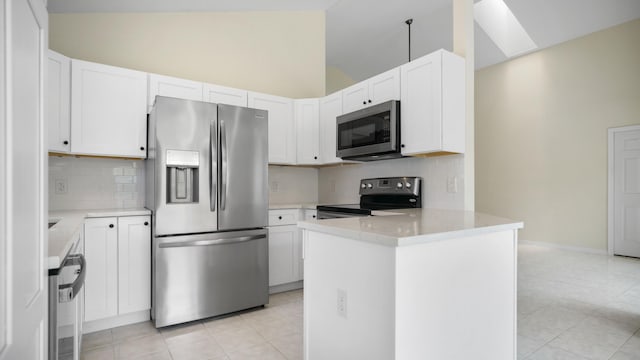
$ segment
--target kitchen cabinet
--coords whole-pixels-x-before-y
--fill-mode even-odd
[[[303,268],[302,257],[302,243],[299,229],[296,224],[299,216],[299,209],[285,209],[281,210],[269,210],[269,287],[297,282],[303,279],[302,268]]]
[[[400,99],[400,68],[395,68],[380,74],[342,90],[343,102],[343,113],[347,113],[351,112],[387,101]]]
[[[203,101],[203,84],[199,82],[155,74],[148,74],[148,96],[147,109],[150,114],[157,95],[177,98],[190,100]]]
[[[320,164],[320,153],[319,140],[320,122],[319,99],[302,99],[294,100],[294,112],[296,133],[297,153],[297,164],[304,165],[316,165]]]
[[[248,91],[245,90],[204,83],[203,86],[203,100],[209,102],[221,104],[225,104],[244,107],[247,107],[247,103]]]
[[[316,220],[317,218],[317,210],[313,209],[304,209],[303,212],[304,216],[304,220]]]
[[[85,316],[84,321],[89,321],[116,316],[118,312],[118,236],[116,216],[106,218],[94,218],[85,220],[84,229],[85,244],[84,245],[87,268],[84,286],[85,290]]]
[[[59,53],[49,50],[47,67],[48,73],[46,118],[48,129],[48,150],[52,152],[63,153],[69,153],[71,148],[70,141],[71,124],[70,107],[71,59]]]
[[[337,92],[320,99],[320,144],[321,160],[323,164],[335,164],[345,162],[340,158],[336,157],[336,132],[337,128],[336,121],[336,117],[342,114],[342,101],[343,97],[341,92]]]
[[[122,314],[151,309],[151,255],[150,216],[118,217],[118,312]]]
[[[77,154],[141,158],[146,157],[147,74],[143,72],[72,59],[71,64],[71,152]]]
[[[293,99],[254,92],[248,92],[248,107],[266,110],[268,111],[268,120],[269,164],[295,164],[296,160],[295,126],[293,114]]]
[[[450,153],[464,153],[465,149],[465,77],[464,58],[444,50],[440,50],[410,62],[400,67],[402,80],[401,93],[401,139],[402,155],[408,155]]]
[[[84,228],[84,245],[87,270],[85,281],[85,322],[104,319],[150,309],[151,259],[150,216],[129,216],[127,217],[86,218]]]

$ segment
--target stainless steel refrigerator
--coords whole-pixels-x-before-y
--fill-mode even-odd
[[[268,160],[267,125],[267,111],[158,96],[149,118],[148,131],[148,158],[146,162],[146,205],[152,212],[152,315],[156,328],[223,314],[262,305],[268,302],[268,234],[266,229],[268,205],[267,164]]]

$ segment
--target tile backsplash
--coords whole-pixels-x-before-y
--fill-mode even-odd
[[[329,204],[359,203],[359,183],[361,179],[366,178],[401,176],[421,176],[423,181],[422,186],[423,207],[451,209],[464,209],[464,155],[450,155],[446,156],[423,158],[405,158],[344,165],[332,167],[320,168],[318,177],[319,189],[319,203]]]
[[[144,207],[144,160],[132,160],[101,158],[82,158],[49,156],[49,210],[136,208]]]

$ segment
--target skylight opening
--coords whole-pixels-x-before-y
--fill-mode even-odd
[[[474,4],[474,18],[478,24],[507,57],[512,57],[536,49],[537,46],[503,0],[482,0]]]

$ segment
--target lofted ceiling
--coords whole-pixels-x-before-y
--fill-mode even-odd
[[[367,0],[163,0],[49,0],[49,11],[53,13],[86,12],[179,12],[202,11],[275,11],[326,10],[326,57],[328,66],[335,66],[357,81],[361,80],[401,64],[408,60],[408,30],[405,20],[412,17],[412,59],[440,48],[452,50],[452,0],[397,0],[391,1]],[[504,0],[539,48],[544,48],[635,19],[640,18],[640,0]],[[475,30],[475,68],[482,68],[508,59],[476,23]]]

